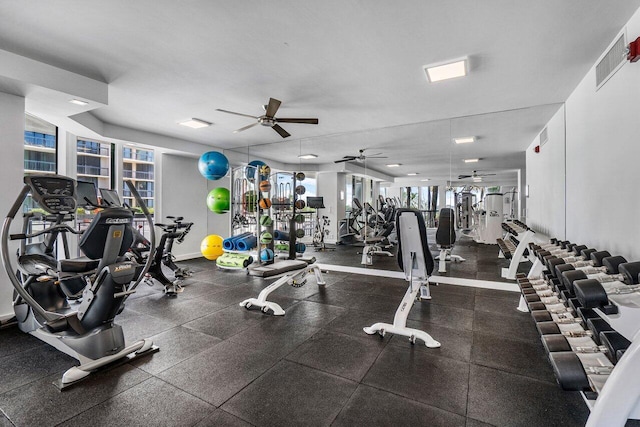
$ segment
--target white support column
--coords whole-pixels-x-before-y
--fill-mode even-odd
[[[0,215],[4,218],[23,187],[24,163],[24,136],[25,114],[25,98],[0,92],[0,139],[2,147],[2,156],[0,156],[0,178],[3,189],[0,201]],[[0,271],[0,322],[9,319],[13,316],[12,302],[13,298],[13,288],[7,276],[5,271]],[[17,248],[16,242],[10,242],[10,250],[13,254]],[[21,219],[18,219],[17,223],[21,223]]]

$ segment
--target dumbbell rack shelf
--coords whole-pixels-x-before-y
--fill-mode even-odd
[[[529,244],[535,241],[535,232],[520,221],[510,221],[503,224],[503,228],[507,233],[503,239],[498,239],[498,243],[500,248],[499,258],[506,258],[510,259],[510,264],[508,268],[502,268],[501,277],[506,278],[511,280],[515,280],[519,264],[529,260],[524,254]],[[516,248],[506,249],[510,242]],[[517,245],[513,244],[517,241]],[[504,252],[508,250],[508,254]]]

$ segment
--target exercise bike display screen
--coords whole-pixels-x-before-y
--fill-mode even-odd
[[[52,176],[25,176],[24,183],[30,186],[33,199],[44,209],[49,213],[56,213],[71,212],[75,211],[76,206],[75,193],[75,181],[71,178]]]
[[[117,193],[115,190],[114,190],[102,188],[100,190],[101,197],[104,202],[111,206],[118,206],[116,207],[122,206],[121,202]]]
[[[96,187],[93,182],[77,181],[77,206],[88,206],[92,208],[99,206],[97,195]]]

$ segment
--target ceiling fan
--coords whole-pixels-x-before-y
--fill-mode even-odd
[[[334,161],[334,163],[338,163],[351,161],[362,162],[366,160],[364,159],[377,158],[388,158],[385,156],[378,156],[383,153],[378,153],[370,155],[365,156],[363,152],[367,149],[360,149],[359,152],[360,153],[356,156],[344,156],[342,159]]]
[[[268,104],[263,106],[263,107],[265,114],[257,116],[234,112],[222,109],[217,109],[216,111],[252,118],[257,120],[257,122],[251,124],[235,130],[234,133],[241,132],[257,125],[268,126],[275,130],[282,138],[286,138],[291,135],[277,123],[318,124],[318,118],[276,118],[275,115],[282,102],[271,97]]]
[[[481,179],[482,177],[489,176],[493,176],[497,174],[493,173],[490,173],[478,174],[477,171],[472,171],[474,172],[470,175],[459,175],[458,177],[459,181],[460,179],[473,178],[474,180],[477,179]]]

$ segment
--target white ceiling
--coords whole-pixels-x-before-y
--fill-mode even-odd
[[[308,151],[321,156],[312,163],[330,163],[365,147],[389,157],[388,162],[402,162],[403,167],[392,171],[383,166],[387,159],[367,162],[370,167],[398,177],[417,171],[423,177],[456,176],[476,169],[484,171],[513,170],[524,167],[524,151],[639,6],[640,0],[613,3],[596,0],[479,1],[465,0],[453,2],[414,0],[395,2],[376,0],[314,2],[297,0],[260,1],[84,0],[0,0],[0,48],[50,65],[108,83],[109,103],[90,112],[101,122],[233,150],[253,145],[249,153],[297,164],[297,154]],[[251,123],[251,119],[216,112],[220,108],[258,116],[270,96],[282,100],[279,117],[319,117],[320,125],[282,124],[293,135],[285,141],[271,129],[259,126],[234,135],[231,131]],[[470,76],[434,84],[428,84],[421,66],[464,56],[470,57]],[[192,116],[215,123],[210,128],[192,130],[176,124]],[[471,146],[452,147],[451,136],[478,135],[479,141]],[[21,86],[0,78],[0,90],[18,92]],[[460,160],[469,157],[482,157],[481,163],[469,167]],[[69,105],[57,106],[62,114],[68,114]]]

